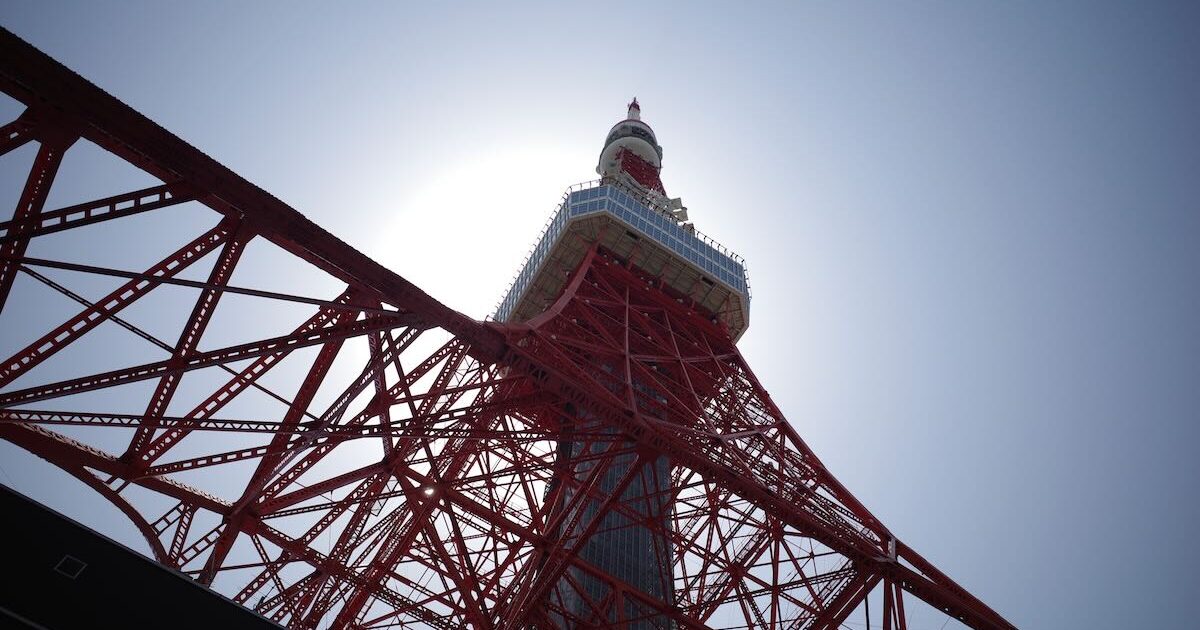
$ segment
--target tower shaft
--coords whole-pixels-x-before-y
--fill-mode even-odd
[[[734,343],[748,321],[749,293],[741,263],[681,223],[682,209],[645,182],[610,179],[567,194],[560,228],[505,305],[512,317],[484,323],[460,314],[5,30],[0,32],[0,90],[28,108],[0,132],[0,155],[32,161],[13,219],[0,224],[6,274],[17,274],[0,295],[0,434],[15,469],[37,471],[45,498],[92,493],[117,509],[155,561],[287,627],[488,629],[595,625],[694,628],[837,628],[877,585],[885,591],[885,627],[904,627],[900,593],[908,593],[976,629],[1013,627],[897,539],[830,475],[763,390]],[[86,143],[101,147],[99,170],[118,166],[161,183],[48,209],[43,191],[79,173],[56,168],[60,154]],[[647,560],[635,566],[601,552],[624,535],[626,548],[648,540]],[[630,151],[653,166],[661,150],[629,124]],[[188,611],[159,605],[162,626],[187,626]]]

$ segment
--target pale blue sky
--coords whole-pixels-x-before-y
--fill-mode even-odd
[[[565,186],[590,178],[605,133],[636,93],[665,150],[663,178],[669,192],[682,197],[698,227],[747,258],[754,294],[750,328],[740,347],[779,405],[829,468],[901,538],[1021,628],[1193,627],[1199,553],[1194,541],[1200,462],[1200,121],[1200,11],[1188,3],[971,3],[521,4],[478,5],[294,3],[44,3],[3,1],[0,23],[447,303],[477,318],[490,311]],[[33,492],[42,473],[5,445],[3,481]],[[940,627],[933,614],[914,618],[914,630]]]

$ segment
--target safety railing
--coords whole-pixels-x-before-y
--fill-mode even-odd
[[[660,195],[610,180],[594,180],[569,187],[557,207],[548,218],[536,241],[523,261],[489,319],[502,322],[510,316],[560,236],[572,219],[599,212],[607,212],[745,296],[748,302],[751,295],[748,277],[743,259],[703,233],[681,222],[672,215],[666,199]]]

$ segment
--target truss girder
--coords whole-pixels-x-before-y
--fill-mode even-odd
[[[478,323],[443,304],[4,30],[0,35],[0,89],[26,106],[26,114],[0,129],[0,154],[33,141],[40,146],[12,219],[0,225],[0,309],[23,273],[69,299],[78,312],[53,328],[0,313],[0,331],[30,341],[0,364],[0,437],[57,466],[114,503],[142,534],[156,559],[291,627],[383,627],[500,628],[617,625],[649,620],[678,627],[836,628],[882,583],[887,627],[904,627],[903,591],[977,628],[1011,628],[1008,623],[900,542],[830,474],[783,417],[720,324],[656,289],[653,280],[607,251],[593,247],[549,310],[527,324]],[[25,258],[30,239],[66,230],[110,229],[188,201],[214,215],[216,226],[162,252],[144,273],[118,272],[101,263]],[[60,159],[80,137],[164,183],[43,213],[42,207]],[[665,543],[662,568],[670,596],[654,597],[589,559],[581,550],[611,529],[637,526]],[[167,358],[95,371],[62,358],[105,324]],[[162,339],[136,323],[138,308],[167,286],[188,292],[176,330]],[[338,295],[302,296],[233,283],[243,275],[253,280],[300,273],[345,289]],[[251,244],[277,248],[297,264],[255,273],[245,252]],[[93,301],[71,286],[71,274],[123,278],[120,287]],[[563,584],[582,594],[576,607],[551,596]],[[265,317],[253,304],[286,305],[294,315]],[[200,260],[211,261],[203,281],[179,277]],[[648,495],[670,507],[660,519],[645,516]],[[227,321],[255,322],[242,332]]]

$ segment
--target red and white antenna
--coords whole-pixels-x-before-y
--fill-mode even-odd
[[[665,195],[665,191],[659,175],[661,168],[662,148],[657,142],[653,129],[641,119],[640,106],[636,97],[628,105],[627,118],[614,125],[607,136],[596,170],[605,179],[625,180],[628,184],[630,179],[640,187]]]

